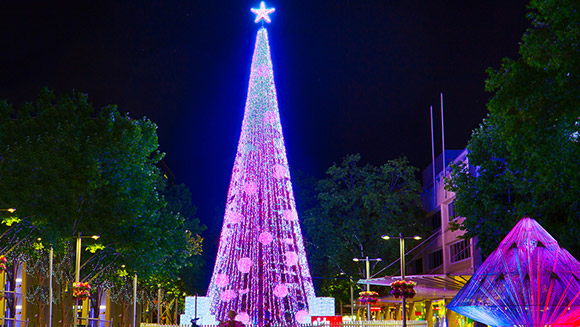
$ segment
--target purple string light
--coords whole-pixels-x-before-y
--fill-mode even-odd
[[[211,300],[211,310],[218,320],[225,320],[229,311],[234,309],[238,314],[237,319],[246,324],[264,325],[269,322],[288,324],[302,323],[308,315],[308,301],[315,296],[302,238],[288,166],[279,114],[267,32],[262,26],[258,32],[252,63],[248,93],[241,133],[231,179],[217,257],[208,293]]]

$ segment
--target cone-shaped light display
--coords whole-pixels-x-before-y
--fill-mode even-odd
[[[486,260],[448,306],[451,310],[491,326],[524,326],[528,327],[552,326],[580,326],[580,263],[565,250],[560,247],[554,238],[533,219],[523,218],[504,239],[499,246]]]
[[[263,325],[269,322],[288,324],[301,323],[308,314],[308,300],[315,296],[312,280],[306,258],[300,226],[298,220],[279,114],[267,30],[262,27],[258,32],[252,62],[249,86],[242,128],[227,198],[226,207],[215,266],[208,292],[211,302],[211,310],[218,320],[225,320],[230,309],[237,311],[237,319],[247,324]]]

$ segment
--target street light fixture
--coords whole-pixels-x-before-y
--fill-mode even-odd
[[[370,261],[376,261],[378,262],[383,260],[380,258],[371,259],[370,260],[368,256],[362,259],[356,258],[351,259],[355,262],[364,261],[366,261],[366,278],[367,282],[366,287],[367,292],[370,292],[370,284],[368,284],[368,282],[370,278]],[[369,321],[371,320],[370,311],[370,303],[367,303],[367,320]]]
[[[385,240],[396,239],[400,239],[400,251],[401,273],[401,280],[404,281],[405,279],[405,248],[404,239],[412,239],[419,240],[423,238],[417,235],[410,237],[404,237],[402,232],[398,237],[392,237],[384,234],[381,238]],[[404,293],[402,296],[402,327],[406,327],[406,303]]]
[[[17,210],[14,208],[10,208],[6,209],[0,209],[0,211],[7,211],[11,213],[15,212]]]
[[[82,233],[79,232],[78,236],[75,238],[77,239],[76,244],[76,250],[75,279],[75,283],[79,283],[80,275],[81,250],[82,246],[81,247],[81,242],[82,238],[91,238],[95,240],[99,239],[101,237],[98,235],[86,236],[82,236]],[[78,320],[78,297],[76,300],[74,312],[74,327],[77,327],[78,323],[77,318]]]

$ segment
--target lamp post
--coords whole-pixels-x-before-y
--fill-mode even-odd
[[[133,322],[132,326],[135,327],[136,327],[137,307],[136,301],[137,299],[137,286],[138,280],[137,273],[134,274],[133,285]]]
[[[50,249],[49,264],[49,268],[50,272],[49,279],[49,323],[48,327],[52,327],[52,322],[53,308],[52,304],[53,294],[53,282],[52,284],[53,276],[53,260],[54,254],[53,250],[53,246],[52,243]]]
[[[351,319],[353,319],[354,315],[354,303],[353,296],[353,282],[352,277],[349,276],[350,286],[350,296],[351,314]]]
[[[91,238],[95,240],[99,239],[101,237],[98,235],[86,236],[82,236],[82,232],[79,232],[77,237],[76,246],[76,255],[75,260],[76,258],[75,267],[75,283],[79,283],[80,275],[80,270],[81,264],[80,266],[81,258],[81,247],[82,249],[81,242],[82,238]],[[77,322],[78,314],[78,298],[76,298],[75,303],[74,313],[74,317],[73,326],[76,327],[78,326],[78,320]]]
[[[386,235],[380,236],[384,240],[389,240],[393,238],[399,239],[399,255],[401,259],[401,281],[405,280],[405,239],[409,239],[420,240],[421,236],[416,235],[412,237],[403,237],[403,233],[399,233],[399,237],[393,237]],[[407,327],[407,310],[405,301],[405,297],[404,293],[401,297],[402,303],[401,313],[403,320],[403,327]]]
[[[367,282],[366,287],[367,292],[370,292],[370,284],[368,284],[368,280],[370,279],[370,261],[382,261],[382,259],[380,258],[370,259],[367,255],[366,257],[361,259],[357,258],[355,258],[351,259],[355,262],[364,261],[366,262],[366,278]],[[367,303],[367,320],[369,321],[371,320],[370,311],[370,303]]]
[[[15,212],[17,210],[14,208],[10,208],[6,209],[0,209],[0,211],[7,211],[11,213]]]

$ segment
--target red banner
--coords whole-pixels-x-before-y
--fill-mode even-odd
[[[342,323],[342,316],[312,316],[311,319],[312,324],[315,325],[338,326]]]

